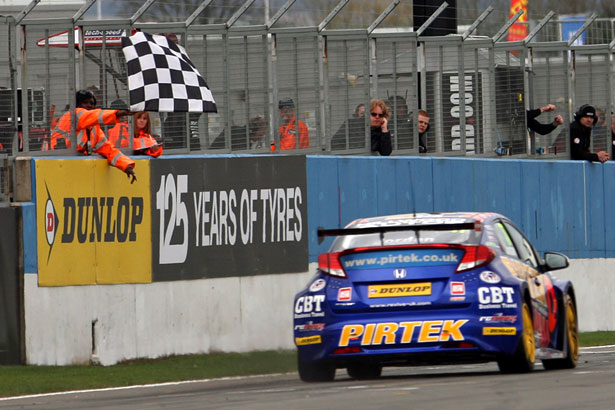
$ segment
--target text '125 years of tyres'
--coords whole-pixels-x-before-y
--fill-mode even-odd
[[[303,201],[302,189],[298,186],[269,188],[188,192],[188,175],[178,175],[169,174],[161,176],[159,188],[156,194],[156,208],[159,212],[160,236],[159,264],[183,263],[186,259],[190,240],[194,241],[192,246],[207,247],[242,244],[247,245],[257,243],[298,242],[302,239],[304,224],[300,206]],[[191,207],[193,215],[188,214]],[[192,202],[189,207],[187,201]]]

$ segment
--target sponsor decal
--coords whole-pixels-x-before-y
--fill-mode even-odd
[[[426,282],[424,283],[402,284],[388,285],[371,285],[368,289],[368,297],[371,298],[396,297],[409,296],[418,296],[431,295],[431,283]]]
[[[468,219],[459,217],[427,217],[423,218],[405,217],[399,218],[389,218],[377,221],[363,222],[364,220],[359,221],[354,227],[360,228],[379,227],[405,226],[428,225],[438,224],[442,225],[451,224],[459,224],[468,222]]]
[[[316,336],[300,337],[295,338],[295,344],[298,346],[302,346],[322,343],[322,339],[320,335],[314,335]]]
[[[482,316],[479,318],[479,322],[492,323],[515,323],[517,320],[517,315],[509,315],[497,314],[499,315],[491,316]]]
[[[482,334],[486,336],[496,336],[500,335],[509,336],[516,335],[516,328],[514,327],[483,327],[483,329]]]
[[[480,279],[484,282],[491,284],[496,284],[500,282],[501,280],[500,276],[496,273],[491,271],[484,271],[480,273]]]
[[[478,293],[479,309],[492,309],[513,308],[517,308],[518,306],[513,297],[515,293],[514,288],[510,287],[478,287]]]
[[[463,301],[465,300],[465,296],[452,296],[451,298],[450,296],[450,301]]]
[[[325,299],[325,295],[306,295],[298,298],[295,304],[295,312],[294,319],[313,317],[323,317],[325,312],[322,312],[322,304]]]
[[[503,303],[513,303],[514,301],[513,297],[515,293],[513,287],[478,287],[478,300],[480,304]]]
[[[421,321],[393,322],[360,324],[355,324],[345,325],[342,330],[338,344],[341,347],[348,346],[351,341],[360,341],[361,346],[377,345],[388,344],[408,344],[414,342],[422,343],[437,342],[445,342],[450,340],[459,341],[466,340],[461,329],[468,320],[462,319],[460,320],[443,320]]]
[[[465,295],[465,282],[451,282],[450,285],[450,291],[451,295]]]
[[[370,308],[381,308],[400,307],[404,307],[425,306],[430,305],[433,303],[429,301],[424,301],[422,302],[416,302],[398,303],[376,304],[370,305]]]
[[[350,287],[344,287],[346,288],[341,288],[338,290],[337,301],[343,302],[344,301],[350,301],[352,298],[352,288]]]
[[[460,262],[463,251],[459,250],[429,249],[416,249],[418,250],[364,252],[353,254],[343,256],[341,261],[345,269],[367,269],[390,268],[403,268],[409,265],[416,266],[431,266],[456,265]]]
[[[337,302],[336,301],[335,306],[351,306],[355,305],[355,302]]]
[[[314,323],[311,321],[304,324],[299,324],[294,327],[295,331],[320,331],[324,330],[326,324],[322,323]]]
[[[321,290],[326,286],[326,282],[324,279],[320,278],[313,282],[309,288],[309,291],[312,292],[317,292]]]

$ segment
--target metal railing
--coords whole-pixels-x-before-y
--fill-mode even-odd
[[[265,25],[241,25],[237,23],[254,1],[249,0],[223,23],[205,24],[199,17],[212,2],[202,2],[185,21],[152,22],[147,10],[158,2],[147,0],[128,18],[109,20],[92,18],[92,0],[66,18],[31,17],[30,12],[36,8],[37,0],[18,15],[0,18],[0,32],[7,33],[8,42],[0,44],[0,140],[7,156],[72,154],[74,149],[45,150],[54,125],[61,113],[74,108],[75,90],[89,88],[96,94],[99,108],[128,103],[126,70],[119,38],[136,30],[173,36],[184,47],[210,86],[219,110],[216,114],[152,113],[154,133],[161,135],[167,154],[191,152],[216,153],[238,152],[271,153],[370,154],[369,117],[354,115],[356,108],[376,97],[387,101],[391,108],[390,128],[393,135],[393,155],[414,155],[419,153],[416,114],[420,108],[428,112],[431,123],[425,139],[428,155],[493,157],[509,155],[531,158],[569,158],[568,124],[579,105],[591,102],[603,114],[594,132],[593,149],[610,149],[613,94],[614,19],[587,18],[564,42],[562,27],[572,20],[553,20],[553,12],[532,26],[532,31],[524,41],[503,42],[510,20],[493,37],[475,36],[482,22],[490,18],[488,8],[464,34],[430,37],[420,35],[429,22],[417,31],[380,28],[381,23],[400,3],[395,0],[365,29],[326,29],[330,22],[350,0],[342,0],[317,26],[277,28],[279,18],[292,16],[294,0],[289,0]],[[288,148],[280,144],[280,128],[284,125],[277,101],[293,99],[296,120],[304,123],[309,133],[308,145]],[[525,110],[551,103],[557,105],[556,111],[543,114],[538,120],[548,122],[561,113],[565,124],[546,136],[527,133]],[[253,126],[257,121],[264,123],[264,137],[255,143]]]

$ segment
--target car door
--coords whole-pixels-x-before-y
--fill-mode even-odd
[[[519,260],[524,266],[517,270],[517,276],[526,281],[529,287],[532,303],[534,329],[537,336],[536,342],[537,347],[550,347],[552,344],[557,321],[557,306],[553,284],[549,275],[541,273],[539,269],[539,258],[530,242],[527,239],[516,227],[507,221],[501,221],[512,241],[519,256]]]

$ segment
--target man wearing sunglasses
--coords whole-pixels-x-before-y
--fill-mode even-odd
[[[371,145],[371,150],[374,154],[376,152],[383,156],[389,156],[392,151],[391,136],[388,127],[389,108],[383,100],[379,99],[373,99],[370,104]]]

